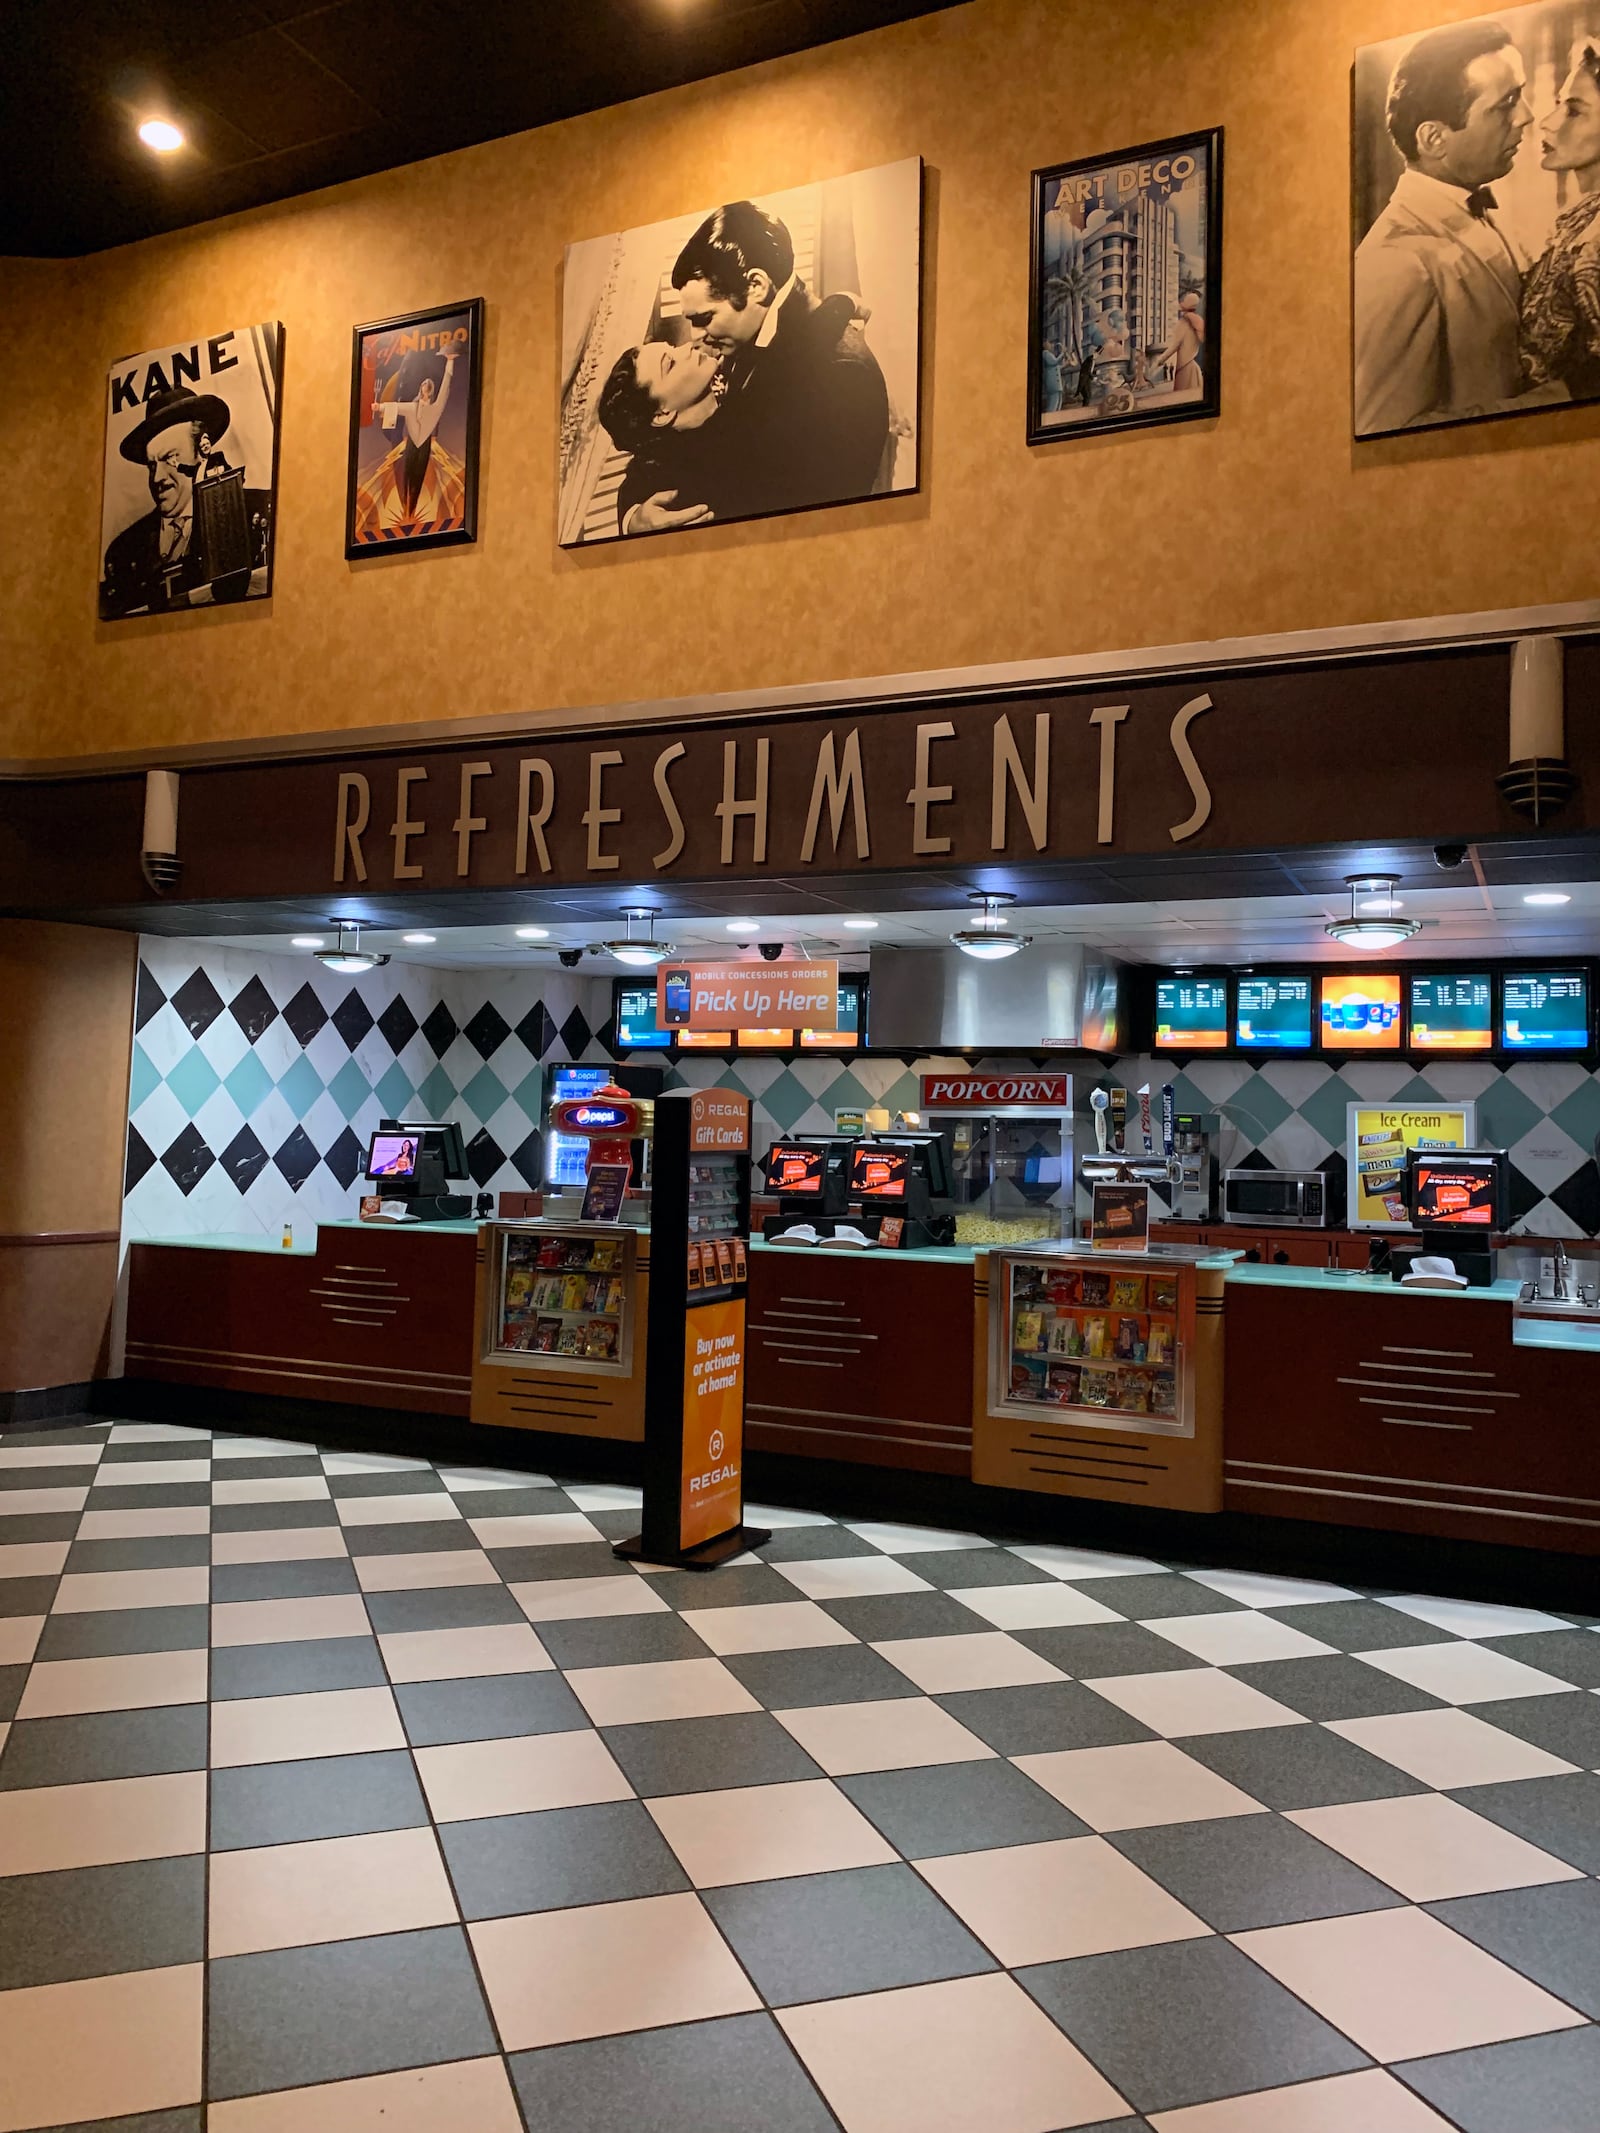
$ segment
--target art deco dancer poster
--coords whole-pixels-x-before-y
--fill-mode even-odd
[[[482,298],[356,327],[354,334],[345,553],[351,558],[377,551],[429,549],[476,539],[483,318]]]

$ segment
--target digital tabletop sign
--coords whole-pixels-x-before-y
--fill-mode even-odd
[[[1159,978],[1156,990],[1156,1022],[1155,1045],[1157,1050],[1226,1049],[1228,1042],[1227,991],[1225,979],[1186,976]]]
[[[1321,1042],[1327,1050],[1397,1051],[1401,1048],[1402,1024],[1401,979],[1398,972],[1361,972],[1323,976],[1321,998]]]
[[[1413,976],[1410,981],[1410,1022],[1412,1050],[1478,1052],[1493,1048],[1492,983],[1488,971],[1453,971],[1448,973]]]
[[[1502,1044],[1507,1051],[1579,1052],[1589,1048],[1589,988],[1587,972],[1573,969],[1537,969],[1506,974],[1503,981]]]
[[[1241,975],[1236,982],[1235,1043],[1241,1049],[1311,1050],[1314,1039],[1312,981],[1309,974],[1263,976]]]

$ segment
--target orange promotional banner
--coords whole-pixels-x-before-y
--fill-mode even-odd
[[[715,963],[662,963],[657,969],[657,1027],[677,1031],[790,1029],[803,1026],[817,1032],[838,1030],[838,962],[836,958],[811,963],[750,961]]]
[[[738,1526],[742,1516],[742,1434],[744,1394],[745,1311],[742,1297],[692,1308],[687,1315],[684,1365],[680,1529],[680,1547],[688,1551]]]

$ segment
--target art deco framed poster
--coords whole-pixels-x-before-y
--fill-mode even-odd
[[[568,245],[564,260],[559,539],[573,546],[856,501],[918,487],[922,164],[914,158],[781,192],[694,209],[672,220]]]
[[[1033,172],[1027,438],[1031,445],[1070,435],[1208,417],[1218,413],[1221,375],[1222,132],[1220,128]]]
[[[1353,427],[1358,438],[1533,412],[1600,398],[1600,8],[1592,0],[1542,0],[1358,49],[1353,82]]]
[[[283,337],[281,324],[217,330],[115,362],[107,373],[99,612],[104,621],[264,597],[271,593],[276,509],[278,432]]]
[[[349,559],[379,551],[424,550],[476,540],[483,321],[483,299],[477,298],[355,327],[353,341],[345,552]]]

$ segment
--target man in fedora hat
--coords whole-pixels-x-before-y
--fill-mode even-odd
[[[127,462],[144,465],[154,508],[118,533],[106,549],[99,610],[103,620],[194,605],[196,593],[213,602],[241,601],[247,596],[253,567],[265,561],[271,526],[271,493],[242,488],[243,528],[233,512],[232,539],[211,538],[210,547],[225,546],[230,552],[208,554],[207,513],[196,514],[196,487],[229,471],[218,448],[230,425],[231,411],[222,398],[177,385],[153,395],[142,419],[119,443],[119,453]]]

